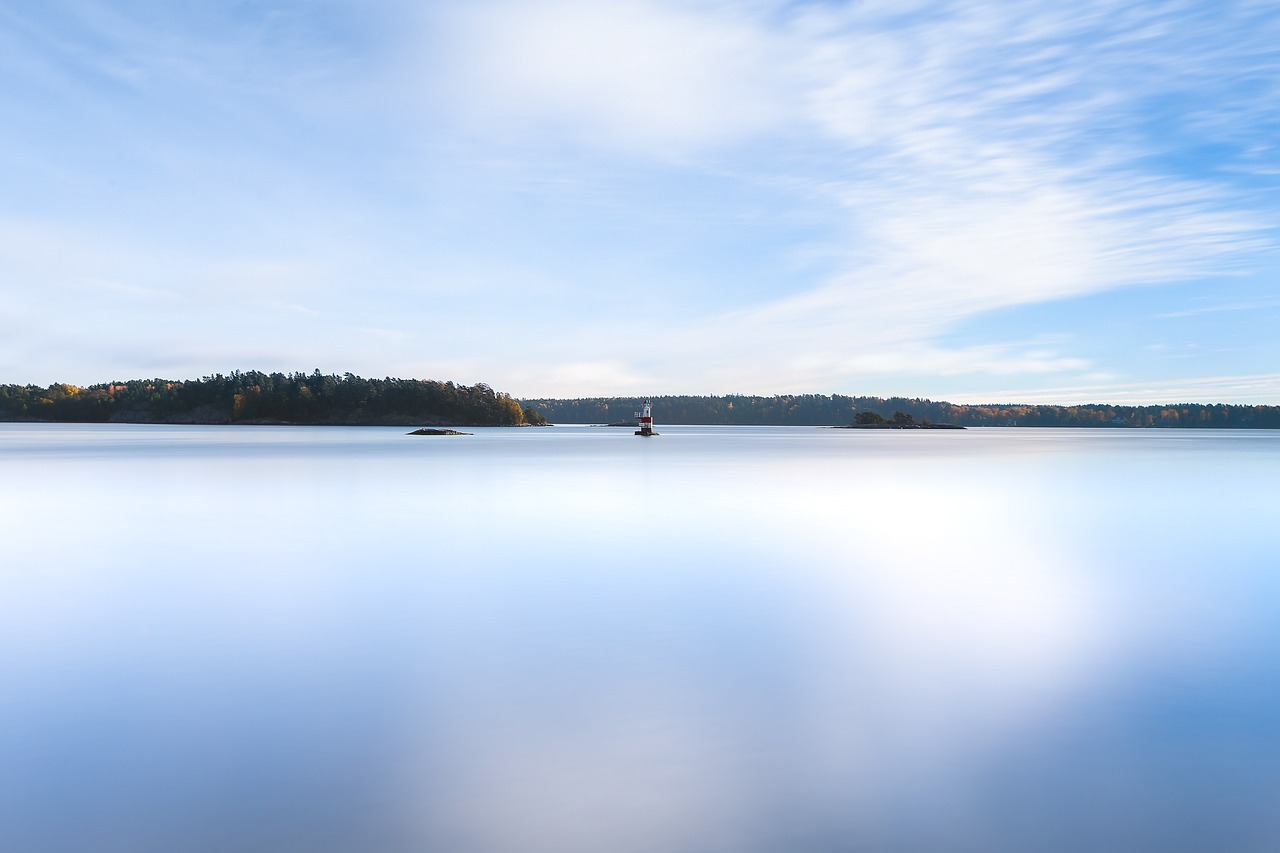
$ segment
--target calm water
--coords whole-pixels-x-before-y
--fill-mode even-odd
[[[5,425],[0,428],[0,849],[8,851],[446,851],[450,853],[688,851],[1276,851],[1280,842],[1280,432],[1025,430],[898,432],[662,426],[651,441],[611,428],[479,429],[473,437],[405,437],[405,429]]]

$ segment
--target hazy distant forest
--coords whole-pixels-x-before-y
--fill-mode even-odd
[[[1280,428],[1280,407],[1189,403],[1154,406],[1089,405],[1067,406],[1006,404],[962,405],[925,399],[805,395],[754,396],[733,395],[725,396],[652,396],[654,416],[658,424],[793,425],[835,426],[851,424],[859,413],[872,412],[890,420],[897,411],[911,416],[916,422],[973,426],[1144,427]],[[642,398],[585,398],[581,399],[529,399],[521,402],[534,408],[553,423],[606,423],[631,419]]]
[[[233,372],[184,381],[150,379],[105,383],[82,388],[58,383],[47,387],[12,385],[0,386],[0,420],[15,421],[161,423],[284,423],[330,425],[435,425],[512,426],[546,423],[536,412],[525,410],[516,400],[485,385],[463,386],[449,382],[409,379],[367,379],[350,374],[326,375],[316,371],[310,374],[292,373]]]

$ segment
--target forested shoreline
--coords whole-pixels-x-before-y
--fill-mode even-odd
[[[368,379],[350,374],[321,374],[318,370],[309,374],[236,371],[189,380],[139,379],[80,386],[58,383],[45,387],[33,385],[0,385],[0,421],[123,423],[488,426],[607,423],[630,419],[642,402],[642,397],[544,398],[518,400],[483,383],[470,386],[441,381],[397,378]],[[1097,404],[1070,406],[1019,404],[960,404],[916,398],[807,394],[799,395],[650,396],[658,422],[672,424],[838,426],[905,419],[919,425],[994,426],[1218,428],[1280,428],[1280,406],[1186,403],[1144,406]]]
[[[899,412],[920,423],[975,426],[1238,428],[1280,428],[1280,406],[1184,403],[1165,405],[1137,406],[1095,404],[1072,406],[1018,404],[960,404],[916,398],[807,394],[801,395],[651,396],[656,421],[667,424],[841,426],[854,423],[861,414],[872,413],[890,422]],[[631,417],[643,398],[636,397],[598,397],[571,399],[538,398],[521,400],[524,405],[534,407],[552,423],[608,423]]]
[[[318,370],[312,373],[267,373],[252,371],[210,375],[194,380],[143,379],[104,383],[83,387],[59,383],[44,388],[33,385],[0,385],[0,421],[106,423],[370,425],[493,426],[539,425],[547,423],[536,411],[527,410],[508,394],[497,392],[483,383],[470,386],[432,380],[386,378],[368,379],[350,374],[321,374]]]

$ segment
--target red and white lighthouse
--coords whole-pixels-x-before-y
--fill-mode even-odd
[[[651,412],[651,404],[649,400],[644,399],[641,412],[634,413],[640,427],[635,433],[635,435],[648,437],[658,435],[653,429],[653,418]]]

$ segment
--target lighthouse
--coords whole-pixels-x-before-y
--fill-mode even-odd
[[[635,433],[635,435],[648,437],[658,435],[653,429],[653,420],[651,412],[651,402],[647,399],[643,403],[642,410],[635,413],[640,428]]]

